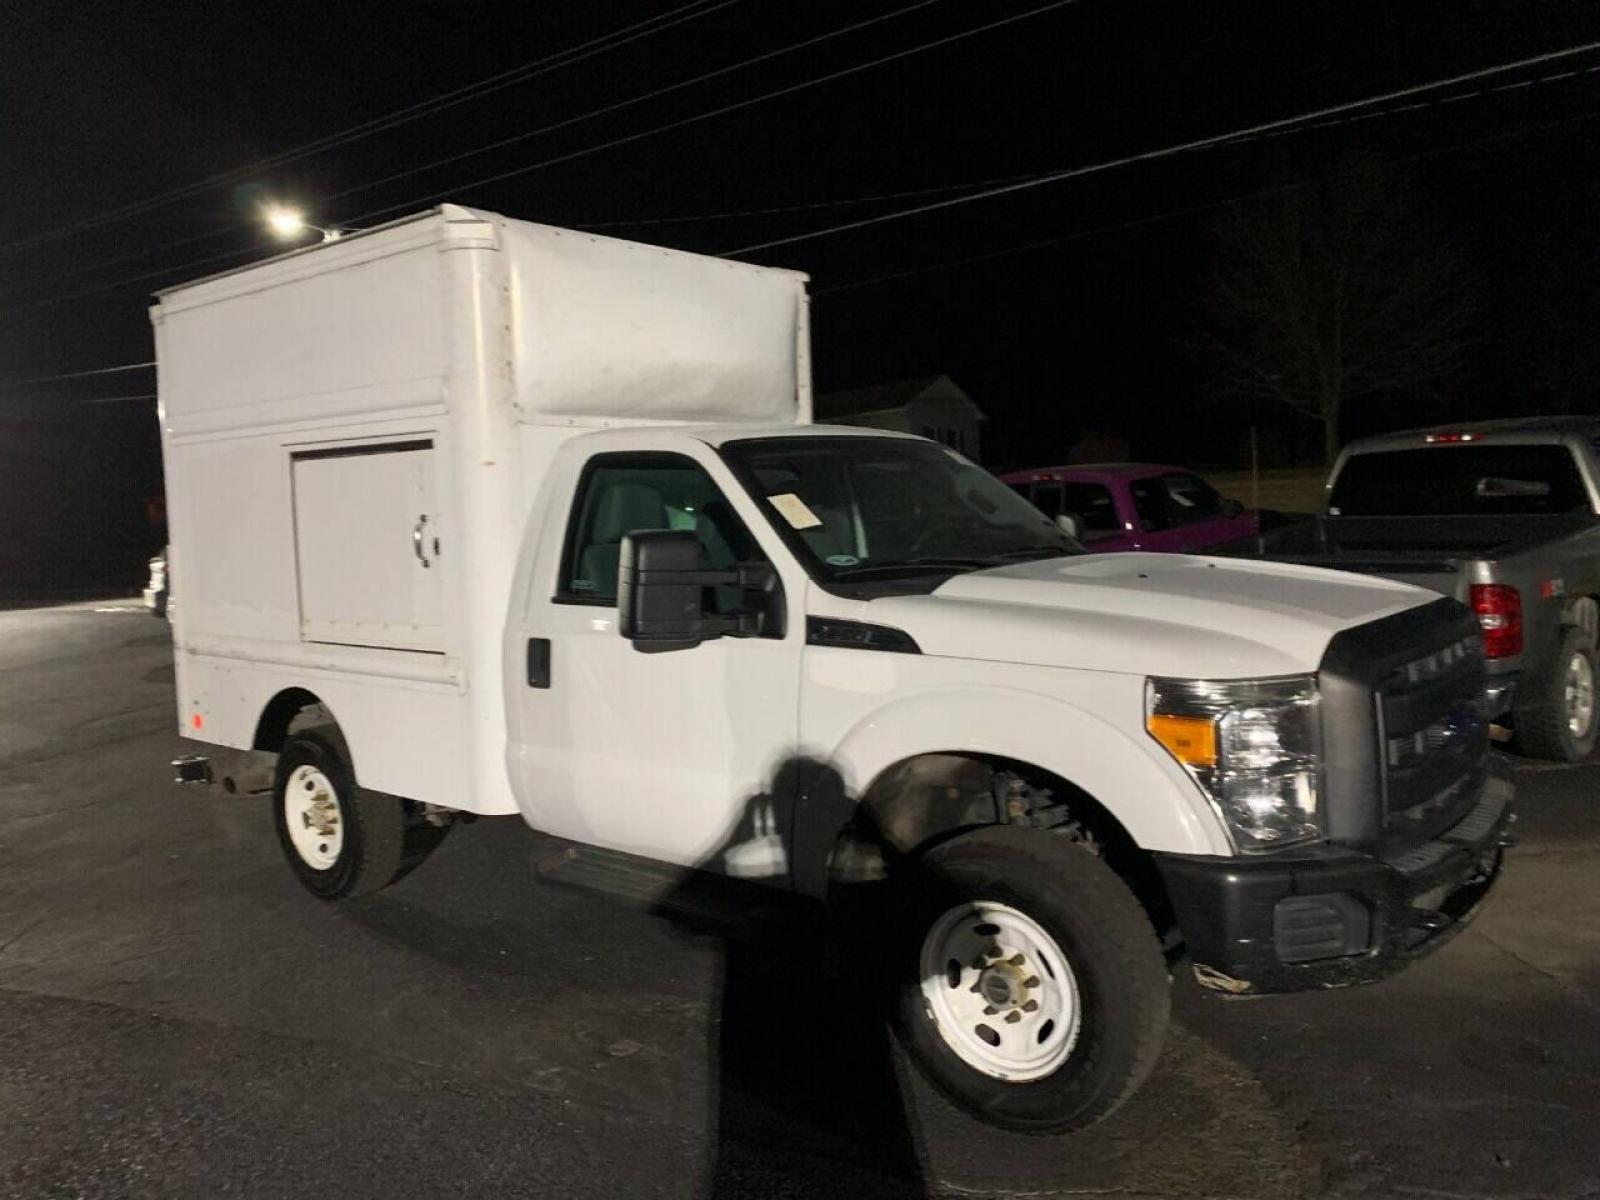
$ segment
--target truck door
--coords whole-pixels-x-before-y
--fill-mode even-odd
[[[512,768],[525,814],[535,827],[552,834],[679,864],[786,882],[788,867],[782,845],[790,799],[777,791],[794,773],[781,769],[797,740],[799,668],[804,629],[799,590],[791,587],[785,636],[770,638],[721,638],[687,649],[649,653],[637,650],[617,632],[616,583],[622,537],[640,529],[695,530],[714,568],[768,557],[739,508],[703,465],[684,453],[652,450],[593,454],[567,467],[569,504],[547,515],[517,630],[527,654],[511,708]]]
[[[408,441],[300,451],[291,455],[302,640],[443,653],[444,639],[441,571],[435,565],[442,547],[435,484],[435,450],[431,440]]]

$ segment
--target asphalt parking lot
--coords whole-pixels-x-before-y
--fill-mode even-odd
[[[125,600],[0,612],[0,1195],[21,1197],[410,1196],[686,1196],[1553,1197],[1600,1195],[1600,763],[1560,769],[1511,759],[1522,822],[1502,883],[1474,925],[1431,959],[1377,987],[1244,1002],[1218,1001],[1180,982],[1169,1043],[1155,1077],[1121,1113],[1083,1135],[1037,1139],[997,1133],[948,1110],[873,1036],[850,1024],[850,991],[806,973],[780,948],[568,885],[538,869],[549,847],[512,817],[459,827],[425,866],[391,890],[334,908],[304,894],[281,861],[265,802],[171,786],[167,762],[185,746],[174,734],[168,629]]]

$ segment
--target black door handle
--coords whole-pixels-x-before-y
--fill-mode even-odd
[[[551,644],[548,638],[528,638],[526,646],[526,673],[528,687],[546,689],[551,686]]]

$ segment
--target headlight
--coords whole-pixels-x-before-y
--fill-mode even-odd
[[[1317,689],[1314,677],[1298,676],[1269,679],[1216,681],[1152,678],[1146,681],[1146,729],[1198,781],[1227,827],[1239,852],[1256,853],[1318,838],[1317,815],[1322,772]]]

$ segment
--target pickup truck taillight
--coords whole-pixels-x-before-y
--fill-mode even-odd
[[[1524,640],[1521,596],[1516,587],[1502,584],[1473,584],[1470,590],[1471,605],[1483,631],[1485,654],[1490,659],[1506,657],[1522,653]]]

